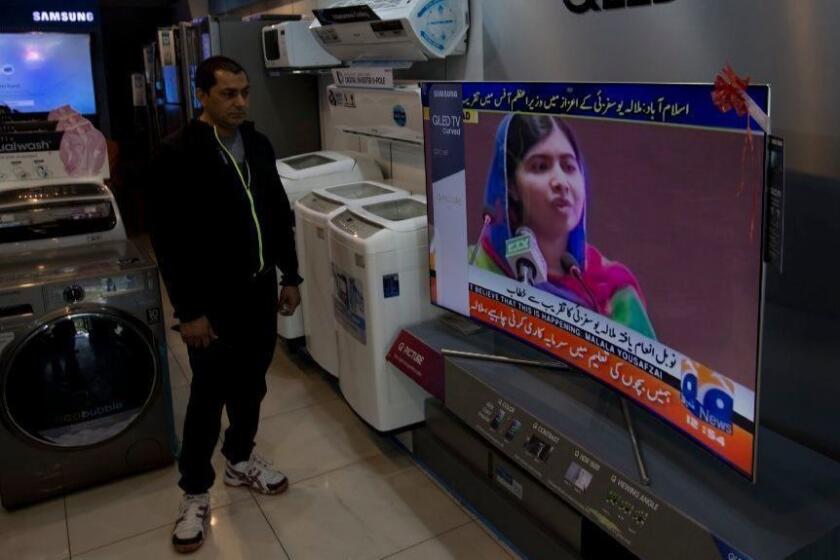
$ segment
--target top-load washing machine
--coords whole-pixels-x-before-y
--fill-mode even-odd
[[[28,252],[48,250],[105,242],[125,240],[127,235],[112,192],[98,180],[89,179],[77,180],[66,179],[40,182],[36,184],[32,181],[25,185],[0,184],[0,257]]]
[[[339,374],[338,352],[332,302],[333,286],[330,247],[327,235],[329,220],[344,209],[347,204],[379,202],[408,197],[407,191],[372,181],[367,181],[319,189],[302,198],[295,203],[296,223],[296,235],[301,274],[304,279],[301,292],[307,350],[319,365],[335,377]]]
[[[5,508],[13,508],[117,477],[171,463],[175,446],[163,320],[157,267],[127,240],[2,257],[0,261],[0,497]]]
[[[319,151],[282,158],[276,161],[277,170],[288,197],[292,204],[313,190],[326,187],[367,180],[382,181],[382,173],[380,168],[370,155],[354,152]]]
[[[314,189],[367,180],[382,180],[382,172],[377,163],[368,155],[354,152],[319,151],[287,157],[276,161],[276,167],[285,191],[293,209],[296,202]],[[290,316],[278,315],[278,334],[288,341],[299,339],[305,335],[302,305]]]
[[[387,431],[422,422],[424,415],[424,402],[429,394],[385,360],[388,349],[402,328],[433,318],[440,312],[430,304],[427,234],[427,210],[424,196],[406,198],[376,203],[350,206],[330,220],[330,245],[333,262],[335,288],[333,302],[338,325],[339,380],[342,393],[355,411],[376,430]]]

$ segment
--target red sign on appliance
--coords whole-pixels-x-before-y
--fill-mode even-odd
[[[444,363],[443,356],[436,350],[423,342],[418,338],[404,329],[397,337],[391,347],[386,357],[388,361],[437,399],[444,401]]]

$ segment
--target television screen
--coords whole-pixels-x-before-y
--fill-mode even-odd
[[[88,115],[96,113],[96,105],[91,54],[90,35],[84,34],[46,33],[35,32],[31,33],[0,33],[0,103],[20,112],[48,112],[62,105],[69,105],[81,113]]]
[[[706,85],[539,83],[426,83],[423,92],[433,303],[516,337],[584,371],[661,418],[748,477],[754,478],[759,346],[763,279],[762,238],[768,87],[750,86],[745,96]]]

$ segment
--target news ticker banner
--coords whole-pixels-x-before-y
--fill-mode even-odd
[[[753,476],[755,431],[754,418],[754,392],[676,351],[586,308],[503,276],[475,267],[470,267],[470,317],[531,344],[589,374],[670,423],[749,478]]]
[[[427,83],[422,87],[423,105],[428,108],[435,97],[430,93],[439,89],[448,90],[456,86],[460,92],[466,119],[471,113],[484,111],[538,113],[645,123],[655,123],[721,129],[744,132],[762,133],[767,124],[763,119],[739,114],[735,111],[724,112],[715,101],[715,84],[543,83],[465,82],[461,83]],[[745,87],[744,92],[758,110],[766,115],[769,107],[770,91],[767,85],[754,85]]]

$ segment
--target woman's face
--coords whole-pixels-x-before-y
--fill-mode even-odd
[[[585,181],[573,147],[564,133],[555,126],[550,134],[527,151],[515,171],[515,188],[511,192],[511,196],[521,204],[523,225],[531,228],[539,236],[551,235],[566,236],[577,226],[581,219],[585,201]]]

